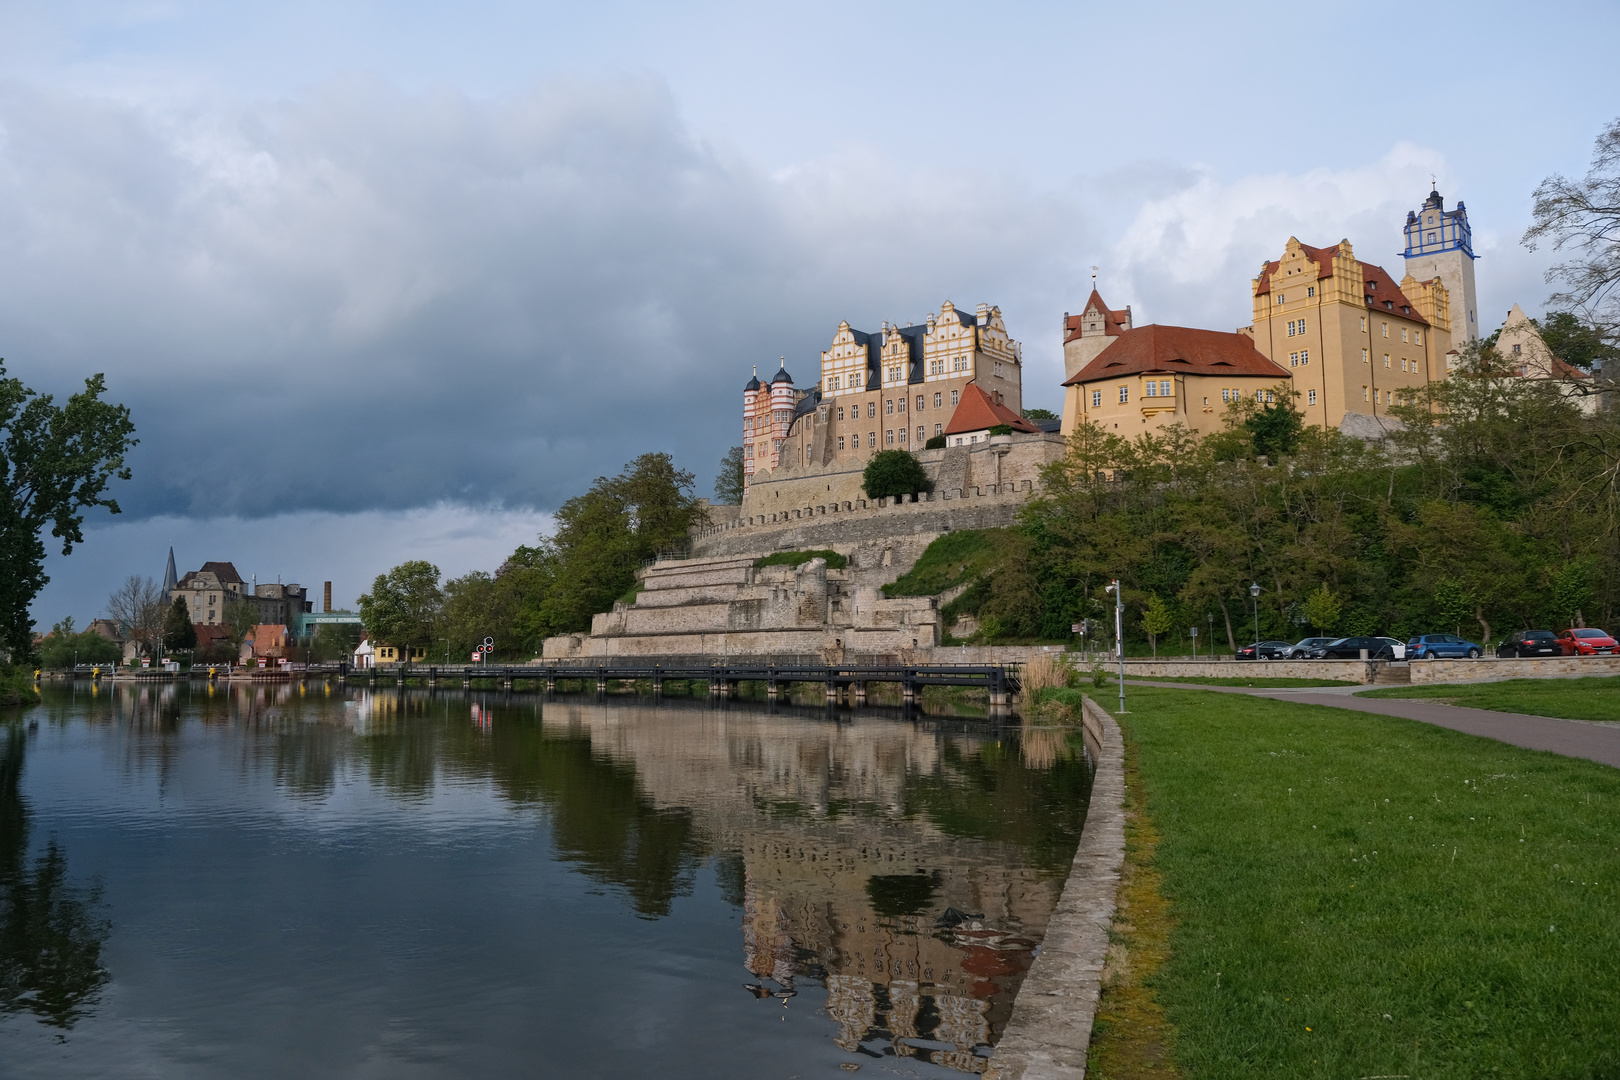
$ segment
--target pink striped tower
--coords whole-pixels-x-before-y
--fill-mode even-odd
[[[756,430],[756,419],[763,414],[768,413],[768,394],[764,395],[765,401],[761,401],[761,385],[758,379],[756,365],[753,375],[744,388],[743,409],[744,480],[745,492],[749,485],[755,468],[755,436],[765,434]]]

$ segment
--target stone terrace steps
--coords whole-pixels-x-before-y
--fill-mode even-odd
[[[755,557],[751,556],[670,560],[656,563],[644,571],[642,576],[643,592],[714,585],[740,585],[748,583],[751,579]]]

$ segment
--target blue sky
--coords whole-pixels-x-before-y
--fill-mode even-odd
[[[1551,172],[1583,172],[1597,131],[1617,110],[1606,46],[1620,35],[1620,9],[1606,4],[1251,7],[1199,5],[928,5],[197,3],[0,3],[0,357],[30,385],[61,393],[96,369],[134,410],[141,437],[121,518],[91,518],[87,545],[53,564],[36,619],[90,618],[127,573],[159,573],[170,536],[183,569],[224,557],[265,579],[333,582],[346,602],[392,563],[427,552],[448,573],[492,567],[567,497],[647,449],[668,449],[707,486],[736,426],[738,392],[751,367],[784,355],[803,380],[841,318],[862,326],[919,319],[943,300],[999,303],[1028,360],[1026,401],[1057,407],[1062,313],[1082,303],[1094,264],[1109,302],[1132,305],[1139,320],[1228,328],[1248,322],[1247,278],[1293,234],[1316,244],[1351,238],[1360,256],[1399,271],[1400,221],[1436,181],[1471,209],[1483,321],[1516,302],[1540,311],[1546,256],[1519,247],[1534,184]]]

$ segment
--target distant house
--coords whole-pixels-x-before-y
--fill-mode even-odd
[[[1590,390],[1593,380],[1589,373],[1568,363],[1556,356],[1545,342],[1535,321],[1529,318],[1518,305],[1514,303],[1498,335],[1495,350],[1510,374],[1525,378],[1548,380],[1557,384],[1567,397],[1575,401],[1587,414],[1595,412],[1599,403],[1599,396]]]
[[[362,640],[354,651],[352,661],[354,668],[361,670],[372,669],[375,665],[375,648],[370,640]]]
[[[110,619],[98,618],[91,621],[86,628],[86,632],[92,632],[120,646],[122,650],[122,661],[127,663],[139,655],[139,643],[131,639],[122,625]]]
[[[417,663],[426,661],[426,648],[421,646],[412,646],[404,650],[395,647],[384,643],[376,643],[375,648],[375,665],[380,666],[398,664],[402,662]]]
[[[314,607],[302,586],[295,584],[269,583],[252,586],[245,582],[231,562],[211,561],[181,577],[171,591],[171,598],[185,599],[193,623],[207,625],[222,622],[224,604],[233,598],[255,604],[257,621],[264,624],[292,624]]]
[[[289,636],[287,627],[283,624],[259,624],[243,640],[240,656],[242,662],[257,658],[278,659],[286,658],[288,654]]]
[[[229,646],[231,633],[225,626],[199,623],[194,625],[198,643],[194,655],[199,657],[216,656]]]
[[[963,391],[961,400],[944,432],[949,446],[971,445],[987,440],[991,428],[1005,425],[1014,431],[1037,434],[1041,429],[1004,404],[999,392],[988,392],[971,382]]]

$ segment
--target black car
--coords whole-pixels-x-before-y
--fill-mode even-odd
[[[1289,652],[1285,654],[1284,659],[1298,659],[1311,658],[1314,651],[1324,648],[1339,639],[1328,637],[1308,637],[1294,644]]]
[[[1312,650],[1312,654],[1327,659],[1360,659],[1362,650],[1365,650],[1369,659],[1387,660],[1394,659],[1394,650],[1389,640],[1376,637],[1360,636],[1341,638],[1318,650]]]
[[[1500,658],[1532,657],[1543,656],[1562,656],[1563,651],[1554,634],[1546,630],[1527,630],[1505,640],[1498,646],[1496,655]]]
[[[1285,641],[1266,641],[1243,647],[1237,650],[1236,659],[1241,660],[1257,660],[1257,652],[1259,660],[1282,659],[1287,657],[1289,651],[1293,648],[1292,643]]]

